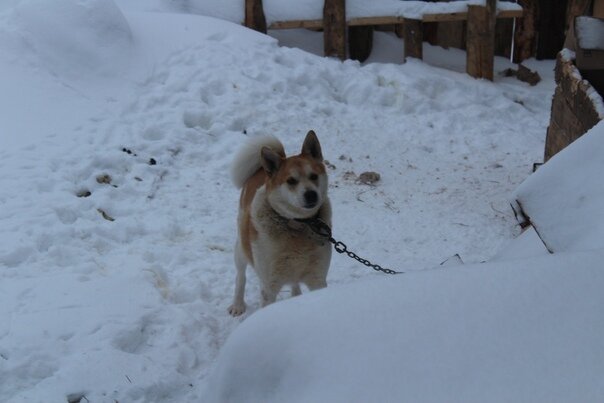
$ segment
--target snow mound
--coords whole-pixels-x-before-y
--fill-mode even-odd
[[[601,249],[604,245],[604,189],[602,185],[601,173],[604,169],[604,122],[600,122],[588,132],[555,156],[521,184],[514,196],[551,252]]]
[[[604,389],[604,380],[599,376],[604,370],[604,320],[602,316],[604,273],[601,269],[602,250],[595,254],[548,255],[520,260],[513,266],[504,262],[427,271],[360,283],[313,293],[273,305],[252,315],[233,332],[221,351],[214,371],[207,380],[206,402],[260,401],[265,402],[359,402],[377,401],[470,402],[598,401]]]
[[[198,14],[217,18],[241,24],[244,20],[244,2],[239,0],[159,0],[164,8],[171,11],[192,14]]]
[[[47,64],[54,73],[61,76],[68,72],[73,73],[107,72],[115,70],[127,56],[132,43],[132,36],[128,23],[113,0],[54,0],[50,3],[31,0],[22,0],[10,13],[12,32],[26,49],[43,64]]]

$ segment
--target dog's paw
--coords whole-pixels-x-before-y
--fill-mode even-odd
[[[229,314],[234,317],[240,316],[241,315],[246,311],[246,307],[245,303],[240,303],[242,304],[232,304],[228,309]]]

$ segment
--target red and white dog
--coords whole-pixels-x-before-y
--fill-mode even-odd
[[[245,312],[244,294],[246,279],[245,271],[248,264],[255,269],[261,284],[261,305],[265,306],[274,302],[282,287],[289,284],[293,296],[301,294],[300,283],[304,284],[311,290],[327,287],[326,279],[331,257],[331,248],[329,243],[317,238],[310,228],[298,220],[319,218],[331,226],[331,206],[327,195],[328,181],[320,144],[314,132],[310,130],[305,138],[300,155],[286,157],[283,146],[276,137],[260,137],[252,139],[236,155],[231,171],[234,184],[241,189],[238,223],[238,238],[234,253],[237,272],[234,301],[228,310],[231,315],[238,316]]]

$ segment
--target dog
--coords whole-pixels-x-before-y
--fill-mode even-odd
[[[328,178],[319,141],[312,129],[305,137],[300,154],[286,157],[282,143],[276,137],[268,136],[253,138],[235,156],[231,170],[232,180],[236,187],[241,189],[238,218],[238,237],[234,251],[236,274],[234,301],[227,311],[234,317],[245,313],[246,307],[244,299],[247,265],[253,266],[261,285],[261,307],[274,303],[282,287],[290,285],[292,297],[301,294],[300,284],[305,284],[310,291],[327,287],[326,278],[331,258],[330,244],[323,239],[318,238],[302,220],[318,218],[331,227],[331,205],[328,196]]]

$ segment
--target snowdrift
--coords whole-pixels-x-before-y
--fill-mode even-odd
[[[208,381],[207,397],[210,402],[262,401],[267,402],[356,402],[379,401],[417,402],[474,402],[597,401],[604,392],[604,380],[599,376],[604,370],[604,320],[602,316],[604,276],[601,263],[604,251],[592,253],[574,253],[429,271],[376,280],[307,295],[302,298],[285,301],[259,311],[235,330],[221,351],[215,371]]]
[[[602,184],[602,173],[604,169],[604,121],[602,121],[564,150],[556,155],[519,187],[514,196],[548,248],[554,252],[600,249],[604,246],[604,188]]]

